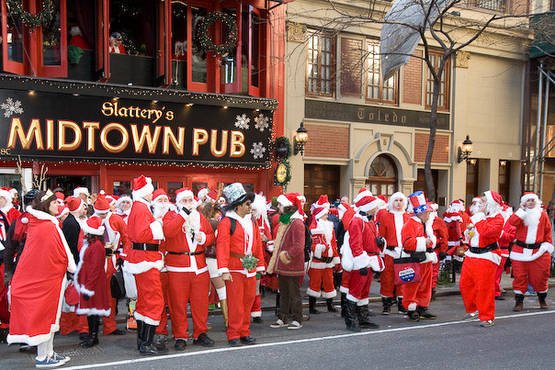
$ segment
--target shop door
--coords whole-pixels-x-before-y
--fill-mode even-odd
[[[388,197],[395,193],[397,191],[398,185],[397,169],[395,164],[389,156],[385,155],[380,155],[374,159],[370,167],[366,183],[374,196],[380,195],[384,195]]]
[[[333,202],[340,198],[340,166],[313,164],[306,164],[304,167],[304,194],[307,200],[307,207],[310,208],[310,205],[317,201],[320,195],[327,194],[330,202]]]

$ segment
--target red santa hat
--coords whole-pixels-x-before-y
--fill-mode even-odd
[[[79,198],[72,196],[70,196],[65,199],[65,202],[70,212],[75,212],[82,208],[84,204],[83,200]]]
[[[317,220],[321,218],[325,215],[329,213],[329,208],[328,208],[324,206],[317,206],[313,209],[312,213],[313,217]]]
[[[378,198],[384,202],[386,205],[388,202],[388,200],[386,196],[382,194],[378,195],[377,198]]]
[[[193,193],[189,188],[183,187],[179,189],[178,188],[175,192],[176,196],[176,203],[178,203],[185,198],[187,198],[189,197],[194,199],[195,198]]]
[[[431,210],[426,199],[425,195],[422,191],[418,191],[408,196],[409,204],[409,209],[411,209],[411,213],[413,213],[416,215],[427,212]]]
[[[5,187],[1,187],[3,188],[0,188],[0,197],[4,197],[7,201],[9,203],[11,203],[13,199],[11,193],[9,192],[9,188]]]
[[[532,192],[526,192],[521,196],[520,203],[522,204],[529,200],[533,200],[538,204],[540,204],[540,201],[538,195]]]
[[[9,192],[12,196],[13,199],[18,193],[18,190],[14,188],[9,188],[8,190]]]
[[[324,207],[329,209],[330,207],[330,203],[328,197],[328,195],[324,194],[322,196],[321,194],[316,204],[316,206],[319,207]]]
[[[465,207],[463,202],[459,199],[457,200],[453,200],[450,204],[448,211],[448,212],[452,213],[461,212],[465,210]]]
[[[59,192],[55,192],[55,197],[56,195],[57,200],[63,204],[63,203],[65,199],[65,195],[63,193],[58,191]]]
[[[489,190],[485,192],[484,191],[484,195],[488,204],[495,205],[499,205],[497,206],[502,207],[503,203],[504,203],[501,195],[498,193],[494,191]]]
[[[88,189],[85,187],[76,187],[73,192],[73,196],[75,197],[79,197],[80,194],[86,194],[88,196],[90,195]]]
[[[167,194],[164,189],[160,188],[157,188],[153,193],[152,201],[154,202],[157,199],[163,196],[164,197],[166,197],[166,199],[170,199],[169,198]],[[177,192],[176,193],[177,195]]]
[[[63,217],[65,215],[69,213],[69,210],[67,206],[63,205],[58,205],[58,212],[55,217],[59,219]]]
[[[142,175],[133,179],[132,184],[132,191],[133,199],[143,198],[154,192],[154,188],[152,184],[152,178]]]
[[[109,203],[104,196],[98,196],[95,202],[94,203],[93,207],[96,214],[105,214],[109,212],[110,210],[110,205]]]
[[[293,193],[282,194],[278,196],[277,201],[280,204],[284,207],[296,206],[299,212],[303,211],[302,210],[302,205],[298,193],[295,193],[291,192]]]
[[[379,206],[381,201],[376,197],[373,196],[371,192],[367,188],[362,188],[365,190],[360,191],[357,195],[354,200],[354,204],[357,211],[367,212]]]
[[[304,195],[300,194],[297,196],[298,198],[301,202],[302,203],[306,203],[306,197]]]
[[[103,225],[103,221],[100,217],[96,216],[91,216],[93,217],[88,218],[86,222],[85,223],[81,223],[81,226],[83,230],[86,234],[101,236],[104,234],[105,229]]]
[[[111,206],[116,204],[116,197],[111,195],[107,194],[106,193],[104,190],[100,190],[99,195],[103,196],[109,204]]]

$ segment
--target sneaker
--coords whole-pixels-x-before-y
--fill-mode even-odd
[[[64,364],[70,361],[71,358],[69,356],[65,356],[58,354],[55,351],[51,357],[59,361],[63,364]]]
[[[279,318],[276,322],[270,325],[271,328],[280,328],[285,327],[288,325],[285,323],[280,319]]]
[[[482,321],[480,325],[482,327],[486,328],[493,327],[495,325],[493,320],[489,320],[485,321]]]
[[[463,320],[468,321],[466,320],[471,320],[475,319],[478,315],[478,311],[476,311],[474,312],[465,314],[465,317],[464,315]]]
[[[53,357],[46,357],[45,359],[41,360],[36,360],[35,365],[36,368],[52,368],[62,366],[64,365],[64,363],[58,360],[57,360]]]
[[[253,317],[252,322],[258,324],[262,324],[263,322],[262,318],[260,317]]]
[[[303,327],[302,324],[297,321],[292,321],[287,327],[287,329],[292,330],[297,330]]]

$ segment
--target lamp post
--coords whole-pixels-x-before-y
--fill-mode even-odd
[[[304,126],[304,122],[302,120],[299,127],[296,131],[296,135],[294,137],[294,155],[297,155],[299,153],[304,154],[304,147],[306,143],[308,140],[308,132]]]
[[[469,137],[469,135],[466,135],[466,137],[461,146],[458,147],[457,163],[460,163],[469,159],[472,152],[472,144],[473,144]]]

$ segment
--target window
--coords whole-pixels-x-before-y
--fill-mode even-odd
[[[397,103],[398,81],[398,72],[384,81],[383,80],[381,72],[380,57],[380,47],[378,41],[368,41],[367,75],[366,99],[390,103]]]
[[[505,12],[507,8],[507,0],[474,0],[474,6],[477,7],[498,12]]]
[[[172,73],[171,84],[175,87],[185,87],[186,75],[185,77],[186,69],[187,43],[187,6],[181,1],[174,1],[170,4],[172,4],[171,14],[172,18],[171,46],[172,50]]]
[[[397,169],[396,165],[390,157],[386,155],[378,155],[373,161],[370,166],[366,183],[369,187],[370,191],[375,195],[382,195],[390,196],[397,191],[397,181],[398,183]]]
[[[438,97],[438,109],[443,110],[447,110],[449,107],[449,86],[448,82],[450,78],[450,63],[447,59],[443,73],[441,77],[439,94]],[[426,73],[426,107],[429,109],[432,103],[433,91],[433,82],[434,84],[433,76],[427,68]],[[439,66],[441,56],[438,54],[430,53],[430,59],[436,71]]]
[[[335,52],[335,42],[331,35],[326,34],[315,31],[308,31],[312,33],[308,41],[307,80],[307,84],[306,89],[308,94],[312,95],[329,96],[334,96],[335,78],[334,68]]]

